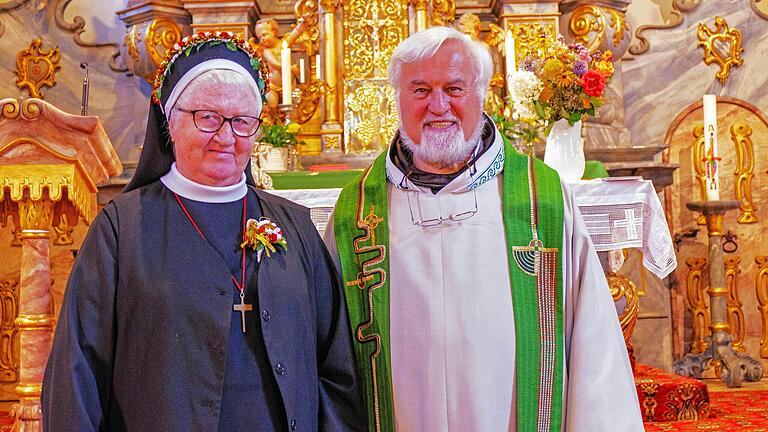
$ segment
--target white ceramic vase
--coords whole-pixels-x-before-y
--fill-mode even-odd
[[[287,171],[288,167],[288,160],[289,152],[287,148],[283,147],[272,147],[265,156],[262,168],[265,171]]]
[[[582,179],[585,167],[585,158],[583,148],[583,140],[581,136],[581,129],[582,123],[580,119],[571,127],[566,119],[561,119],[555,122],[547,138],[544,159],[545,163],[557,171],[562,179],[570,181]]]

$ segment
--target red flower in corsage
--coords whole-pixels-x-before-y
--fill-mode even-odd
[[[257,260],[260,261],[262,253],[266,252],[268,258],[280,248],[284,251],[287,251],[287,242],[280,228],[267,218],[263,217],[258,220],[252,219],[248,219],[246,226],[245,240],[241,245],[241,247],[249,246],[257,252]]]
[[[604,75],[598,72],[593,70],[588,70],[584,75],[580,83],[586,94],[593,97],[600,97],[603,91],[606,84],[606,79]]]

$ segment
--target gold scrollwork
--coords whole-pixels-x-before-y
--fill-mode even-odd
[[[734,123],[730,129],[731,139],[735,145],[737,156],[737,164],[734,173],[736,178],[735,183],[736,198],[739,202],[740,215],[738,217],[737,222],[743,224],[750,224],[759,222],[756,213],[756,207],[752,198],[751,181],[754,174],[754,146],[751,139],[752,131],[751,127],[745,123],[740,121]]]
[[[625,342],[628,346],[631,345],[630,340],[637,321],[639,310],[639,299],[637,290],[635,284],[625,276],[612,272],[606,275],[611,294],[615,303],[622,298],[627,302],[619,316],[620,323]]]
[[[432,10],[431,19],[433,24],[437,26],[446,26],[452,24],[455,19],[456,6],[454,0],[432,0]]]
[[[18,313],[18,281],[14,279],[10,280],[0,281],[0,382],[16,382],[18,378],[19,362],[17,356],[19,342],[16,328],[14,322]]]
[[[292,120],[300,124],[303,124],[310,120],[316,111],[320,101],[321,96],[324,91],[324,82],[316,79],[317,78],[311,78],[305,83],[300,83],[296,86],[300,93],[299,101],[291,114]]]
[[[625,33],[629,31],[629,26],[626,20],[626,18],[623,12],[610,8],[605,8],[609,16],[609,27],[614,31],[613,36],[613,43],[614,47],[619,47],[625,36]]]
[[[606,33],[606,19],[600,7],[593,5],[582,5],[575,9],[569,21],[569,29],[574,36],[576,41],[587,47],[590,51],[597,49],[603,43]]]
[[[663,30],[677,28],[683,21],[683,14],[693,11],[701,4],[702,0],[672,0],[672,9],[670,12],[670,19],[667,23],[663,24],[644,25],[637,28],[635,35],[638,44],[630,46],[629,51],[631,55],[640,55],[648,51],[651,46],[645,34],[647,30]]]
[[[139,26],[134,24],[130,28],[126,33],[124,40],[124,44],[127,48],[127,52],[135,61],[139,61],[140,54],[138,46],[141,42],[142,38]]]
[[[315,55],[319,50],[319,45],[320,33],[318,25],[319,19],[318,2],[315,0],[299,0],[294,7],[295,14],[298,19],[302,19],[306,24],[306,28],[299,36],[295,43],[303,46],[306,53],[310,58],[310,63],[315,60],[310,57]]]
[[[147,53],[155,65],[159,66],[165,58],[165,54],[180,40],[182,35],[181,30],[177,23],[167,18],[155,18],[149,25],[144,36],[144,40]]]
[[[346,99],[346,108],[350,119],[346,123],[350,126],[351,138],[350,142],[357,144],[355,151],[366,151],[377,150],[387,144],[396,131],[398,121],[393,87],[385,83],[364,82],[351,93]]]
[[[325,148],[328,149],[337,149],[339,148],[340,140],[340,136],[338,135],[324,135]]]
[[[33,40],[28,48],[21,51],[17,54],[16,61],[16,69],[15,73],[17,77],[16,85],[21,89],[27,89],[31,97],[41,99],[45,97],[41,89],[43,86],[52,87],[56,84],[55,75],[57,70],[61,68],[59,64],[60,56],[60,52],[57,46],[46,51],[42,49],[42,39],[38,37]]]
[[[732,346],[734,350],[744,352],[745,348],[743,344],[745,335],[745,326],[744,315],[741,302],[738,295],[738,276],[741,272],[740,265],[741,258],[736,256],[727,256],[724,259],[726,285],[728,293],[726,298],[726,302],[728,317],[729,330],[732,336]]]
[[[762,325],[762,331],[760,341],[760,356],[764,358],[768,358],[768,256],[756,256],[755,261],[758,266],[758,272],[756,276],[755,285],[756,292],[759,305],[758,309],[760,313]]]
[[[692,327],[693,333],[692,340],[691,353],[701,353],[708,347],[708,343],[704,338],[709,335],[710,318],[707,298],[705,291],[707,283],[704,278],[706,270],[707,262],[707,258],[687,258],[686,263],[689,270],[687,280],[687,298],[692,315]]]
[[[732,67],[742,65],[744,61],[741,55],[744,51],[741,47],[741,32],[737,29],[731,29],[722,17],[717,16],[715,19],[715,30],[711,29],[703,23],[699,23],[697,33],[698,41],[698,46],[703,48],[704,52],[703,59],[704,63],[708,65],[714,63],[718,65],[720,69],[715,75],[721,82],[725,82],[728,78]],[[724,44],[729,46],[727,53],[723,52]]]
[[[706,195],[706,173],[703,160],[705,156],[704,129],[703,124],[697,124],[693,130],[693,135],[696,140],[692,148],[692,163],[696,178],[697,181],[700,187],[701,199],[703,199]],[[697,221],[698,225],[706,225],[706,219],[703,213],[698,216]]]
[[[515,39],[515,44],[516,60],[523,59],[533,53],[534,54],[544,52],[549,47],[556,36],[556,30],[555,23],[549,22],[528,22],[524,23],[510,23],[509,25],[512,29]]]

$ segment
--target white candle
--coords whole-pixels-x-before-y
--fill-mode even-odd
[[[703,102],[704,128],[704,164],[706,176],[706,200],[711,201],[720,199],[720,192],[719,173],[720,161],[718,149],[717,136],[717,120],[716,99],[716,95],[703,95]]]
[[[282,104],[288,105],[292,104],[292,99],[291,94],[292,90],[291,81],[291,51],[286,41],[282,41],[281,58],[282,86]]]
[[[317,54],[315,58],[316,69],[315,72],[316,78],[318,81],[321,80],[321,58],[320,54]]]
[[[301,58],[299,59],[300,79],[300,83],[305,83],[305,62],[303,58]]]
[[[505,56],[506,79],[507,83],[508,95],[512,92],[509,87],[510,77],[516,69],[515,48],[515,40],[511,30],[507,30],[504,42]]]

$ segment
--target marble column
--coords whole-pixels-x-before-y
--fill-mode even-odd
[[[54,325],[50,270],[49,247],[50,231],[53,215],[53,203],[45,196],[42,200],[33,201],[29,198],[18,203],[22,249],[19,294],[19,314],[15,321],[20,336],[20,356],[19,381],[16,390],[20,400],[16,412],[17,424],[19,432],[41,430],[41,408],[40,403],[43,375],[51,347]]]

